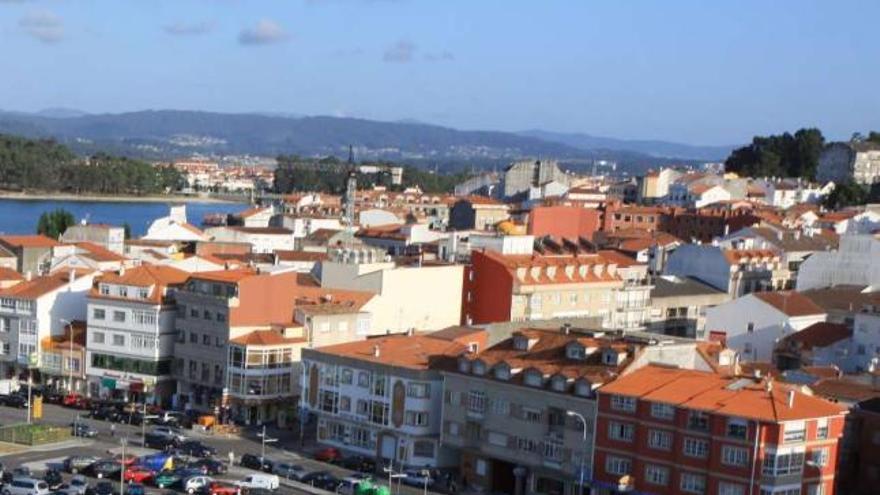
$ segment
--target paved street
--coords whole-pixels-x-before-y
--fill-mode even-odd
[[[99,433],[95,439],[77,439],[52,449],[30,449],[11,454],[0,455],[0,461],[7,470],[24,465],[34,471],[43,471],[48,468],[58,468],[63,459],[74,454],[104,456],[121,452],[121,438],[128,438],[126,451],[138,455],[156,452],[142,447],[142,427],[117,424],[111,437],[111,423],[77,417],[87,412],[45,403],[43,408],[44,416],[39,422],[45,424],[68,425],[76,420],[93,426]],[[227,461],[229,452],[233,452],[237,460],[244,453],[261,454],[261,443],[256,431],[244,431],[241,436],[213,435],[194,428],[188,435],[216,449],[218,459]],[[340,477],[349,475],[350,471],[311,459],[294,450],[300,444],[287,432],[286,439],[266,445],[266,457],[276,461],[284,460],[304,466],[308,471],[327,470]],[[27,410],[0,406],[0,426],[27,421]],[[226,475],[215,478],[226,481],[236,481],[253,472],[235,465]],[[423,490],[395,484],[394,493],[404,495],[421,495]],[[290,486],[283,486],[279,493],[310,493]],[[149,489],[149,493],[172,493],[168,490]],[[147,425],[146,432],[152,428]]]

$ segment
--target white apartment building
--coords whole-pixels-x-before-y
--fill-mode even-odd
[[[449,359],[452,363],[469,349],[465,343],[429,335],[396,335],[302,351],[304,371],[302,407],[318,417],[317,438],[319,442],[349,452],[390,462],[399,467],[453,467],[459,462],[454,450],[440,445],[443,380],[439,370],[430,368],[440,360]]]
[[[819,252],[813,254],[800,265],[796,286],[798,291],[842,285],[875,286],[880,284],[880,235],[844,235],[840,237],[839,249],[837,251]]]
[[[124,254],[125,232],[124,228],[105,224],[89,224],[84,222],[82,224],[70,226],[60,237],[60,242],[69,243],[89,242],[97,244],[115,253],[120,254]]]
[[[292,231],[288,229],[279,227],[246,227],[226,226],[207,229],[206,233],[215,241],[225,242],[246,243],[251,245],[253,253],[273,253],[280,250],[293,250],[295,246],[295,239]]]
[[[6,377],[17,376],[28,369],[34,367],[34,361],[39,362],[40,342],[52,336],[64,335],[66,325],[75,320],[85,320],[86,312],[86,294],[91,287],[94,274],[79,274],[72,271],[66,273],[60,272],[45,276],[26,279],[0,289],[0,376]]]
[[[86,370],[90,397],[113,397],[135,402],[142,396],[151,397],[159,403],[169,404],[176,388],[172,370],[174,352],[176,312],[175,293],[189,278],[189,273],[166,266],[146,265],[114,273],[106,273],[98,281],[97,286],[89,293],[88,302]]]

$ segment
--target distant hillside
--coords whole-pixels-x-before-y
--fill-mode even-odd
[[[655,140],[629,140],[601,137],[577,133],[558,133],[539,130],[522,131],[518,134],[564,144],[578,149],[587,150],[603,149],[619,151],[626,151],[640,153],[659,158],[675,158],[705,161],[722,161],[729,156],[735,146],[702,146]]]
[[[411,122],[384,122],[350,118],[324,117],[301,117],[259,114],[228,114],[175,110],[146,111],[118,114],[82,114],[66,110],[48,112],[52,116],[0,112],[0,132],[25,136],[58,139],[80,154],[101,151],[153,159],[187,156],[196,153],[226,155],[245,154],[271,156],[282,154],[311,157],[332,155],[346,157],[351,143],[359,160],[390,160],[421,165],[452,168],[497,166],[521,157],[546,157],[560,159],[566,167],[576,169],[588,167],[594,159],[618,161],[622,169],[637,172],[669,161],[637,152],[607,149],[587,149],[536,137],[493,131],[462,131],[434,125]]]

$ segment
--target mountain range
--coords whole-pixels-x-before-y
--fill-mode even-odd
[[[559,159],[567,168],[576,169],[589,167],[596,160],[616,161],[623,170],[638,173],[646,169],[672,163],[691,163],[724,159],[732,147],[701,147],[661,141],[634,141],[595,137],[583,134],[562,134],[543,131],[516,133],[492,131],[466,131],[412,121],[386,122],[353,118],[283,114],[230,114],[193,111],[153,110],[114,114],[89,114],[68,108],[54,108],[35,113],[0,112],[0,133],[55,139],[84,154],[103,151],[150,159],[165,159],[198,154],[213,155],[250,155],[273,156],[280,154],[347,157],[349,144],[353,146],[358,160],[391,160],[418,165],[451,168],[498,166],[521,157],[542,157]]]

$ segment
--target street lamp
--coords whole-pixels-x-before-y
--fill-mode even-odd
[[[125,450],[127,443],[127,438],[123,436],[120,440],[122,448],[120,463],[120,495],[124,495],[125,486],[124,479],[126,464],[125,465],[126,455]]]
[[[62,318],[58,320],[67,326],[68,330],[69,342],[69,352],[67,364],[68,370],[68,393],[73,394],[73,370],[72,366],[73,358],[73,342],[74,342],[72,321]]]
[[[261,464],[265,463],[266,447],[266,443],[271,443],[279,441],[277,438],[271,438],[267,437],[266,432],[266,428],[263,424],[262,432],[257,435],[262,439],[261,450]]]
[[[579,474],[579,495],[583,495],[585,465],[584,464],[586,455],[587,433],[588,425],[585,417],[578,412],[570,410],[566,412],[567,416],[576,418],[583,424],[582,450],[581,454]]]

